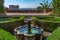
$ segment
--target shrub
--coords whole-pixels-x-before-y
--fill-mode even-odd
[[[1,21],[0,22],[1,23],[6,23],[13,22],[21,20],[25,20],[24,19],[23,15],[22,17],[14,17],[16,18],[12,17],[8,17],[4,19]]]
[[[60,18],[55,16],[44,16],[40,17],[35,17],[41,20],[45,20],[56,21],[60,21]]]
[[[59,17],[47,16],[45,17],[39,17],[41,18],[37,17],[33,17],[33,19],[37,21],[39,23],[34,22],[40,27],[42,27],[43,24],[43,28],[46,30],[52,31],[58,27],[56,26],[60,26],[60,18]]]
[[[3,7],[4,3],[4,0],[1,0],[0,3],[0,13],[4,13],[4,5]]]
[[[53,13],[55,16],[59,16],[60,18],[60,0],[53,0]]]
[[[51,35],[46,39],[49,40],[60,40],[60,27],[59,27],[53,31],[52,35]]]
[[[15,37],[8,32],[2,29],[0,29],[0,40],[17,40],[16,37]]]
[[[14,30],[15,28],[20,26],[24,24],[24,20],[23,22],[24,18],[23,16],[21,17],[14,17],[16,18],[12,17],[10,18],[9,16],[7,20],[6,21],[4,17],[4,20],[0,21],[0,28],[4,29],[8,31],[13,34],[13,30],[14,32],[13,28]]]

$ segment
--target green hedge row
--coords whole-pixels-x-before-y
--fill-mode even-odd
[[[24,20],[24,16],[23,16],[19,18],[16,17],[16,19],[12,18],[8,20],[2,21],[0,21],[0,23],[6,23],[13,22],[21,20]]]
[[[42,27],[43,24],[43,28],[46,30],[52,31],[58,27],[56,26],[60,26],[60,18],[58,17],[51,17],[53,18],[49,17],[42,17],[42,20],[40,16],[40,18],[34,17],[32,18],[36,21],[35,24],[36,24],[40,27]],[[45,18],[45,19],[44,20],[44,18]],[[49,21],[49,19],[50,19],[50,20]]]
[[[60,23],[60,18],[58,17],[52,17],[54,16],[49,17],[45,16],[47,17],[34,17],[32,18],[41,22],[45,22],[56,23]]]
[[[53,31],[52,35],[51,35],[46,39],[49,40],[60,40],[60,27],[59,27]]]
[[[20,26],[24,24],[24,20],[23,22],[24,18],[22,15],[22,17],[15,19],[14,18],[9,20],[1,21],[0,24],[0,28],[5,29],[5,30],[10,32],[13,33],[15,28]]]
[[[41,20],[53,21],[60,21],[60,18],[55,16],[44,16],[40,17],[35,17]]]
[[[8,32],[2,29],[0,29],[0,40],[17,40],[16,37],[15,37]]]

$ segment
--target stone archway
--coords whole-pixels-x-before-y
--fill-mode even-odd
[[[4,13],[4,0],[0,0],[0,13]]]

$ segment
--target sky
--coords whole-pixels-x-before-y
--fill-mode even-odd
[[[38,3],[43,3],[43,0],[4,0],[4,5],[5,7],[9,7],[9,5],[19,5],[19,8],[35,8],[39,6],[40,4]],[[49,0],[49,3],[53,1],[51,0]]]

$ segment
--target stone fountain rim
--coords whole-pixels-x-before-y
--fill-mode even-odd
[[[13,30],[18,33],[16,34],[23,34],[25,36],[34,36],[36,34],[25,34],[21,32],[20,32],[16,29],[23,27],[21,26],[18,27]],[[38,29],[41,29],[41,32],[44,30],[41,28]],[[38,28],[38,27],[37,25],[36,28]],[[32,25],[32,27],[33,27],[33,26]]]

